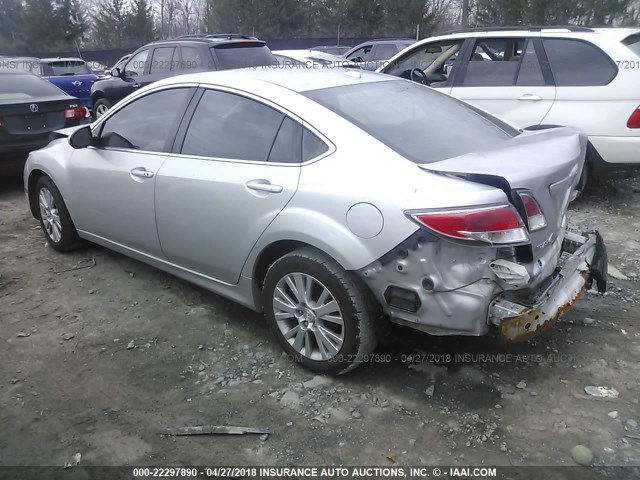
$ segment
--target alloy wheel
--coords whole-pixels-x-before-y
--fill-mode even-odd
[[[39,196],[39,204],[40,214],[43,224],[46,233],[54,243],[60,242],[62,235],[62,226],[58,210],[53,196],[49,189],[44,187],[40,189]]]
[[[329,289],[314,277],[308,274],[297,272],[286,274],[278,283],[273,294],[273,307],[275,319],[280,332],[295,351],[313,360],[325,361],[335,357],[340,350],[344,342],[345,332],[344,322],[341,310],[334,296]]]

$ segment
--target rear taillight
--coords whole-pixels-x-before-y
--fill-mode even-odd
[[[530,193],[524,192],[517,192],[522,201],[527,217],[528,230],[531,232],[539,230],[547,226],[546,219],[538,203]]]
[[[627,128],[633,129],[640,128],[640,107],[638,107],[631,115],[628,120],[627,123]]]
[[[476,241],[492,244],[515,244],[528,242],[527,234],[520,216],[512,205],[500,205],[495,206],[448,210],[419,212],[410,214],[415,221],[433,231],[442,235],[459,240]]]
[[[84,118],[86,115],[86,111],[85,107],[81,106],[77,107],[76,107],[65,109],[64,114],[64,118],[66,119],[79,118]]]

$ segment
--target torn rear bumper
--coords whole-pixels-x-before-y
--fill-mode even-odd
[[[548,286],[530,301],[518,301],[516,292],[506,292],[499,295],[491,302],[489,310],[489,322],[499,327],[499,340],[503,342],[515,342],[527,340],[553,325],[559,317],[575,303],[585,289],[590,287],[595,279],[599,292],[606,291],[607,268],[607,253],[601,235],[597,231],[583,236],[567,233],[563,245],[563,252],[571,254],[552,278]]]

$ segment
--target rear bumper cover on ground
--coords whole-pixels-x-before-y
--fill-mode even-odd
[[[529,339],[554,324],[559,317],[577,301],[585,288],[589,288],[595,279],[599,292],[606,291],[607,267],[607,252],[599,232],[595,232],[583,236],[569,233],[565,238],[562,251],[571,253],[560,270],[554,275],[549,285],[535,297],[534,302],[522,303],[514,300],[513,292],[506,292],[493,299],[489,309],[489,321],[498,327],[500,342],[515,342]]]

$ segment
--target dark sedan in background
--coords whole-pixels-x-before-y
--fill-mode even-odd
[[[50,135],[54,130],[78,125],[84,121],[87,111],[80,100],[65,93],[51,83],[30,73],[0,70],[0,165],[4,159],[24,157],[29,152],[43,147],[48,144]]]

